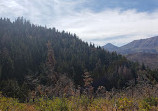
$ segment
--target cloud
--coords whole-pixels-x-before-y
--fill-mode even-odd
[[[153,36],[158,34],[158,30],[157,32],[158,26],[158,11],[156,11],[152,13],[142,12],[138,12],[134,10],[121,11],[118,9],[114,9],[116,10],[107,10],[97,13],[88,10],[81,12],[74,14],[76,15],[64,17],[64,19],[60,19],[60,20],[56,22],[55,26],[59,29],[61,29],[76,33],[81,38],[86,41],[91,41],[100,45],[102,45],[106,43],[111,42],[118,45],[124,44],[132,40],[149,37],[149,36]]]
[[[50,0],[46,1],[42,0],[6,0],[0,2],[0,16],[4,17],[8,17],[12,19],[14,19],[19,16],[23,16],[28,19],[35,24],[46,25],[49,27],[55,27],[61,31],[64,30],[72,33],[76,33],[79,37],[80,38],[85,41],[92,42],[98,45],[103,45],[106,43],[110,42],[116,45],[122,45],[136,39],[140,39],[158,35],[158,30],[157,32],[158,26],[158,11],[148,12],[138,12],[137,10],[133,9],[121,10],[121,8],[105,9],[101,11],[97,12],[87,7],[85,7],[85,4],[88,4],[87,0]]]

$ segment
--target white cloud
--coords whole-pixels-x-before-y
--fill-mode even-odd
[[[79,13],[73,16],[69,16],[63,19],[61,19],[56,23],[56,27],[72,32],[74,32],[82,38],[83,40],[90,41],[92,40],[95,43],[103,45],[104,44],[108,42],[111,42],[116,44],[119,45],[126,43],[132,40],[149,37],[149,36],[153,36],[158,34],[158,13],[157,11],[152,13],[143,13],[139,12],[139,13],[134,10],[129,10],[122,12],[119,10],[108,10],[101,12],[97,13],[89,11]],[[121,39],[121,37],[113,39],[110,40],[109,38],[117,37],[118,36],[123,36]],[[94,41],[94,39],[98,39],[98,41]],[[108,40],[105,39],[108,38]],[[63,25],[58,25],[61,24]]]
[[[137,12],[136,10],[132,10],[120,11],[120,9],[112,9],[104,10],[100,12],[94,12],[91,10],[87,8],[83,7],[83,4],[87,2],[86,0],[75,0],[77,1],[69,0],[46,0],[48,1],[40,0],[23,0],[23,2],[20,0],[6,0],[4,1],[0,0],[0,16],[5,17],[14,18],[19,16],[23,16],[30,20],[32,22],[37,24],[46,25],[50,27],[55,27],[60,30],[63,30],[68,31],[72,33],[76,33],[79,37],[80,38],[85,41],[93,42],[98,45],[104,45],[104,44],[109,42],[113,43],[117,45],[121,45],[129,42],[136,39],[139,39],[153,36],[158,35],[158,11],[152,12],[153,13],[143,12]]]

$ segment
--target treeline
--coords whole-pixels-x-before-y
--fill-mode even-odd
[[[76,87],[79,85],[84,86],[83,74],[88,71],[93,79],[93,87],[97,88],[99,86],[105,86],[109,90],[114,87],[117,88],[122,88],[126,86],[126,82],[133,79],[136,80],[138,75],[138,71],[142,70],[146,72],[147,75],[151,80],[156,82],[158,80],[158,76],[157,71],[153,71],[148,69],[144,66],[139,65],[138,63],[134,63],[129,61],[123,56],[119,55],[115,52],[111,53],[105,50],[100,47],[97,47],[93,44],[89,44],[81,40],[74,34],[69,33],[64,31],[60,32],[54,28],[48,28],[32,24],[28,21],[22,18],[18,18],[12,22],[9,19],[3,18],[0,19],[0,81],[2,93],[10,83],[12,85],[14,80],[14,84],[18,84],[20,88],[26,89],[24,83],[28,76],[35,79],[31,79],[35,81],[38,76],[43,84],[47,84],[45,78],[49,71],[46,66],[48,58],[49,49],[46,44],[49,42],[50,46],[52,47],[54,59],[55,59],[54,71],[57,75],[59,74],[64,75],[72,80]]]

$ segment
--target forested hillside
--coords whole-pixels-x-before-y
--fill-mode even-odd
[[[39,85],[49,86],[54,83],[59,84],[66,80],[72,81],[76,88],[79,84],[82,88],[84,85],[84,73],[88,71],[93,80],[93,87],[96,88],[99,86],[105,86],[106,89],[109,90],[114,87],[117,88],[121,88],[125,87],[128,80],[136,80],[138,75],[138,71],[142,70],[149,73],[143,73],[147,74],[150,79],[155,81],[158,80],[157,73],[145,68],[145,67],[129,61],[124,57],[115,53],[111,53],[105,50],[100,47],[95,47],[94,44],[89,44],[81,40],[74,34],[69,33],[64,31],[60,32],[54,28],[48,28],[32,24],[28,21],[23,19],[24,18],[19,18],[12,22],[8,19],[2,19],[1,17],[0,22],[0,75],[1,85],[0,89],[5,95],[5,93],[9,96],[19,97],[19,93],[17,94],[17,89],[26,93],[31,90],[33,90]],[[50,78],[54,78],[54,74],[57,77],[56,82],[48,81]],[[63,75],[66,76],[59,79],[59,75]],[[48,60],[53,61],[53,63],[49,63]],[[60,82],[57,82],[58,79]],[[16,93],[15,95],[12,94]]]
[[[50,41],[54,51],[56,62],[55,70],[61,73],[65,73],[74,80],[75,83],[78,84],[82,83],[82,76],[85,70],[89,71],[96,80],[104,77],[108,79],[109,78],[114,78],[119,80],[119,76],[122,76],[122,74],[118,75],[117,69],[120,67],[125,67],[129,72],[133,71],[132,66],[134,64],[128,61],[123,57],[114,53],[110,53],[104,50],[99,47],[95,48],[96,47],[92,44],[89,45],[81,40],[74,34],[67,33],[63,31],[64,32],[59,32],[54,28],[52,29],[32,24],[27,21],[22,19],[23,18],[19,18],[12,23],[9,19],[0,19],[0,55],[1,63],[0,67],[1,80],[10,79],[24,80],[25,75],[30,74],[40,74],[42,70],[42,66],[46,61],[47,53],[47,49],[46,42]],[[126,79],[131,79],[135,75],[132,73],[128,73],[124,76],[131,77]]]

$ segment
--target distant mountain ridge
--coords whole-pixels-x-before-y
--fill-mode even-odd
[[[136,53],[140,52],[138,53],[149,53],[158,54],[158,36],[154,36],[156,37],[153,37],[145,39],[135,40],[123,46],[119,47],[112,45],[114,44],[109,43],[103,46],[103,48],[111,52],[114,51],[118,52],[116,53],[125,54],[123,55]]]
[[[103,48],[111,52],[116,51],[117,53],[125,55],[129,60],[136,61],[140,63],[144,63],[145,64],[151,68],[157,68],[158,66],[158,59],[157,61],[158,57],[158,36],[154,36],[156,37],[153,37],[145,39],[135,40],[123,46],[119,47],[116,46],[110,43],[107,44],[103,46]]]
[[[105,49],[111,52],[114,51],[118,50],[119,47],[116,46],[110,43],[109,43],[104,46],[102,47]]]

